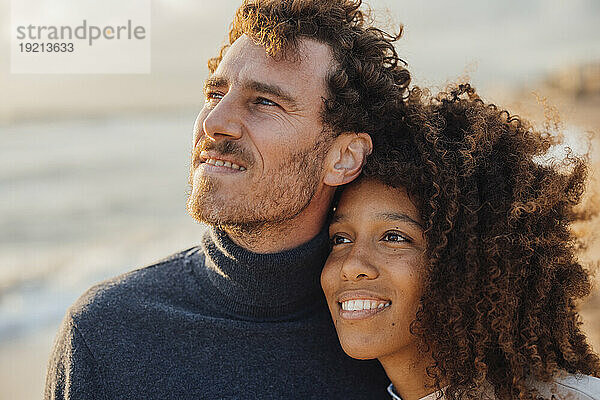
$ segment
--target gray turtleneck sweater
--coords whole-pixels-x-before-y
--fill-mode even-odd
[[[254,254],[236,245],[221,230],[206,230],[201,246],[178,253],[156,264],[125,274],[92,287],[69,309],[58,334],[50,360],[45,391],[45,399],[369,399],[386,398],[387,377],[377,361],[356,361],[345,355],[340,346],[319,285],[319,274],[328,252],[328,242],[325,230],[309,242],[295,249],[275,254]]]

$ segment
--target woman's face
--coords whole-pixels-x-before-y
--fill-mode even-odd
[[[373,180],[362,180],[345,188],[329,230],[333,248],[321,275],[321,281],[340,341],[345,352],[352,357],[362,359],[379,358],[401,352],[414,355],[416,339],[409,331],[409,325],[414,319],[420,301],[425,263],[425,251],[426,243],[418,211],[404,189],[396,189]]]

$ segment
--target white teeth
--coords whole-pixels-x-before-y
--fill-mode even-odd
[[[350,311],[353,311],[354,310],[354,306],[355,302],[351,300],[351,301],[346,302],[346,309]]]
[[[229,161],[217,160],[209,158],[205,160],[205,163],[217,166],[225,166],[223,167],[231,168],[236,170],[245,171],[246,169],[247,168],[238,165]]]
[[[381,309],[387,307],[392,303],[388,302],[384,302],[373,300],[365,300],[360,299],[356,300],[348,300],[341,303],[342,310],[351,311],[372,310],[377,309]]]

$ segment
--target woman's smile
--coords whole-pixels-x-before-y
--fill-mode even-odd
[[[338,310],[340,318],[351,320],[365,319],[376,315],[381,312],[386,311],[391,305],[391,300],[380,297],[364,291],[346,291],[337,296],[339,306]]]

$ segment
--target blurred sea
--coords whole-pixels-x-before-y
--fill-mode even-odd
[[[191,135],[195,113],[191,111],[160,115],[142,115],[114,118],[22,123],[0,128],[0,240],[0,342],[54,325],[62,318],[67,307],[93,283],[157,260],[174,252],[197,244],[202,227],[187,216],[185,209]]]

